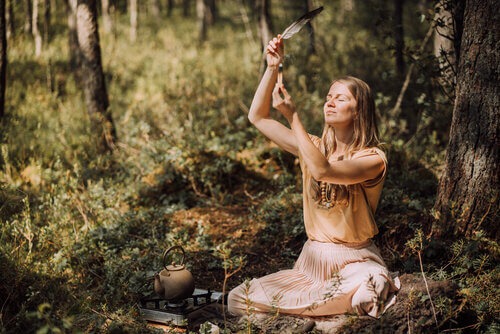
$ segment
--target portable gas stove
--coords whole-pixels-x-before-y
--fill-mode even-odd
[[[168,325],[180,326],[182,327],[186,326],[193,321],[198,322],[204,319],[208,319],[218,315],[218,307],[222,301],[222,293],[218,292],[212,292],[209,290],[199,289],[195,289],[191,296],[178,302],[171,302],[159,297],[146,297],[140,300],[139,310],[142,318],[150,322]]]

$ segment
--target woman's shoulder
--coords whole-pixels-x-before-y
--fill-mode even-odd
[[[315,146],[318,147],[320,146],[321,138],[315,135],[308,133],[309,137]]]
[[[387,162],[387,158],[385,152],[379,147],[367,147],[359,150],[353,153],[352,158],[353,159],[355,159],[369,156],[376,155],[380,156],[384,161],[385,162]]]

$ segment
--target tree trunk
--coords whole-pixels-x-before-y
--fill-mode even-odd
[[[151,15],[155,18],[159,18],[161,10],[159,0],[150,0],[150,4],[149,2],[150,7],[150,11]]]
[[[44,39],[44,45],[48,45],[50,39],[50,35],[51,15],[51,1],[49,0],[45,0],[44,3]]]
[[[205,0],[196,0],[196,8],[197,18],[199,42],[201,44],[207,40],[208,32],[208,24],[207,20],[208,14],[207,15],[208,9]]]
[[[270,17],[269,0],[256,0],[256,10],[258,14],[258,28],[259,34],[261,41],[261,48],[263,51],[273,36],[272,27],[272,23]]]
[[[5,14],[6,5],[5,0],[0,0],[0,119],[4,117],[5,101],[6,80],[7,58],[7,47],[6,30],[7,30]]]
[[[42,49],[42,37],[38,26],[39,6],[39,0],[33,0],[32,5],[33,3],[32,16],[32,33],[35,43],[35,56],[38,57],[41,55]]]
[[[98,30],[96,0],[78,0],[77,11],[77,23],[78,43],[81,54],[81,65],[86,106],[91,120],[92,129],[97,131],[100,139],[98,145],[101,150],[110,150],[114,149],[114,143],[116,139],[116,132],[110,111],[104,75],[102,67],[101,54]]]
[[[77,0],[66,0],[67,8],[68,35],[69,49],[69,63],[71,68],[75,74],[77,84],[81,82],[80,69],[81,56],[79,47],[78,43],[77,22],[76,14],[77,10]]]
[[[216,0],[205,0],[205,5],[207,9],[206,13],[207,17],[206,19],[208,25],[214,25],[217,19],[218,14],[217,13],[217,9]]]
[[[463,29],[463,14],[464,0],[440,0],[436,3],[435,10],[436,14],[435,23],[436,27],[434,37],[434,55],[437,59],[440,71],[440,75],[439,82],[449,97],[454,95],[453,90],[456,84],[456,80],[458,53],[460,46],[461,33]],[[461,22],[457,28],[457,19]]]
[[[14,37],[15,33],[15,22],[14,5],[13,0],[6,0],[5,19],[6,17],[6,34],[7,38],[11,38]]]
[[[306,26],[308,30],[309,39],[308,50],[308,56],[310,56],[314,54],[316,54],[315,37],[315,33],[314,28],[310,21],[306,24]],[[304,0],[305,13],[313,10],[314,8],[312,1],[313,0]]]
[[[394,28],[395,51],[395,57],[396,71],[400,79],[404,78],[405,72],[405,64],[403,56],[404,46],[403,14],[404,0],[394,0],[394,23],[393,30]]]
[[[24,30],[25,34],[31,34],[32,32],[32,4],[31,0],[25,0],[25,19]]]
[[[110,12],[110,0],[101,0],[102,17],[103,23],[103,29],[105,33],[110,33],[112,30],[112,22]]]
[[[440,181],[436,203],[434,209],[439,222],[434,228],[434,232],[439,235],[470,235],[474,232],[482,229],[491,237],[498,238],[498,200],[500,167],[499,160],[499,128],[500,92],[499,71],[500,55],[498,51],[500,36],[498,6],[496,0],[468,0],[465,5],[462,40],[457,77],[456,96],[446,160],[446,166]]]
[[[135,42],[137,38],[137,34],[138,16],[138,7],[137,0],[129,0],[129,5],[130,25],[130,32],[129,37],[131,41],[131,42]]]
[[[183,15],[184,17],[188,17],[190,14],[190,8],[191,0],[184,0],[182,1],[183,7]]]
[[[167,0],[167,15],[169,18],[172,14],[174,6],[174,0]]]

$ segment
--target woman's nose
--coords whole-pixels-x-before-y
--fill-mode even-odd
[[[326,104],[328,105],[326,106],[335,106],[334,99],[332,98],[328,100],[327,100]]]

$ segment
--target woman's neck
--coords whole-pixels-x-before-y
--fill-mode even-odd
[[[336,128],[335,133],[336,147],[336,151],[337,155],[343,155],[353,140],[353,132],[352,130],[346,131],[340,131]]]

